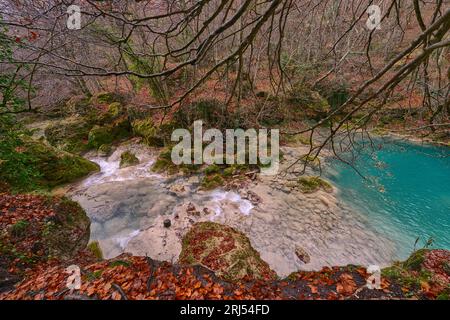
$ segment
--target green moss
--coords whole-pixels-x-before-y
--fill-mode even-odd
[[[214,173],[219,173],[221,171],[220,167],[215,164],[211,164],[213,165],[210,165],[204,169],[204,173],[207,175],[216,174]]]
[[[98,241],[92,241],[94,242],[90,242],[87,246],[87,248],[97,259],[102,260],[103,258],[103,254]]]
[[[71,116],[72,115],[87,115],[91,113],[93,109],[91,107],[89,98],[84,96],[75,96],[71,98],[65,104],[60,107],[63,114]]]
[[[442,268],[446,274],[450,276],[450,262],[445,262],[442,264]]]
[[[100,92],[92,97],[90,102],[94,104],[110,104],[114,102],[122,102],[123,98],[119,94],[112,92]]]
[[[161,151],[157,159],[151,169],[152,171],[160,173],[164,172],[170,175],[175,174],[181,171],[182,172],[187,175],[197,172],[201,167],[200,165],[190,164],[185,164],[175,165],[171,158],[172,148],[168,147]]]
[[[110,155],[112,151],[112,146],[109,144],[102,144],[98,149],[98,155],[104,157],[106,157]]]
[[[124,109],[120,102],[114,102],[108,106],[108,114],[114,119],[118,117],[124,113]]]
[[[421,250],[414,251],[410,256],[404,263],[403,261],[403,267],[409,270],[416,271],[420,271],[422,267],[422,263],[424,262],[425,258],[425,253],[430,250],[426,249],[419,249]]]
[[[118,260],[111,262],[109,265],[109,267],[115,267],[120,266],[129,267],[131,265],[130,262],[122,260]]]
[[[312,116],[316,116],[320,118],[326,115],[330,110],[330,106],[327,100],[321,96],[318,92],[312,90],[302,85],[296,85],[291,91],[288,97],[288,102],[296,105],[306,112],[310,112]]]
[[[398,283],[404,287],[412,289],[419,289],[421,285],[421,282],[429,282],[431,279],[431,273],[426,271],[421,271],[423,272],[413,274],[403,267],[401,263],[397,263],[392,266],[382,269],[382,276],[393,280]]]
[[[446,291],[445,289],[443,293],[442,291],[436,298],[438,300],[450,300],[450,287],[448,287]]]
[[[207,175],[204,177],[203,178],[201,184],[202,189],[206,190],[210,190],[221,186],[224,184],[224,180],[220,174],[215,174],[211,175]]]
[[[420,249],[412,253],[408,259],[403,262],[396,262],[390,267],[382,269],[382,276],[389,278],[394,280],[403,286],[407,288],[414,289],[418,289],[421,287],[421,283],[426,282],[426,283],[431,281],[433,277],[431,272],[422,268],[422,264],[425,259],[425,253],[430,250],[426,249]]]
[[[11,226],[11,234],[16,237],[20,237],[24,236],[29,226],[29,222],[25,220],[19,220]]]
[[[39,142],[30,139],[25,142],[25,153],[29,154],[33,159],[29,164],[37,168],[42,177],[40,183],[47,186],[52,187],[65,183],[69,183],[87,175],[92,172],[100,170],[99,169],[98,165],[79,156],[56,150],[49,146]]]
[[[103,270],[97,270],[93,272],[88,272],[87,275],[88,280],[91,281],[95,281],[97,279],[101,278],[102,274],[103,274]]]
[[[235,173],[236,169],[234,166],[232,166],[225,168],[223,171],[223,176],[226,177],[230,177]]]
[[[94,124],[86,118],[80,117],[71,117],[54,123],[45,129],[45,136],[47,140],[51,145],[68,152],[75,153],[80,153],[89,149],[87,143],[89,132]]]
[[[49,201],[55,214],[51,231],[43,235],[43,240],[48,250],[49,257],[50,256],[65,258],[73,257],[75,255],[81,250],[85,248],[88,243],[90,234],[90,221],[85,212],[78,203],[75,202],[63,197],[64,198],[49,198]]]
[[[150,146],[160,147],[164,146],[164,141],[158,134],[158,129],[154,126],[153,121],[149,118],[144,119],[138,119],[133,121],[132,124],[133,133],[137,136],[143,137],[143,142]]]
[[[129,151],[126,151],[121,154],[120,167],[121,168],[132,166],[139,164],[139,160],[134,154]]]
[[[112,129],[110,127],[104,126],[100,126],[96,125],[89,131],[88,140],[88,144],[90,147],[97,148],[104,144],[109,144],[113,142],[114,137],[112,133]]]
[[[309,177],[300,177],[298,180],[300,190],[305,193],[312,193],[317,191],[320,189],[322,189],[328,192],[332,192],[332,186],[326,181],[317,176],[313,176]]]

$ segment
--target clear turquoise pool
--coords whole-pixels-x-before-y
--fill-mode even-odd
[[[337,160],[332,160],[330,169],[325,176],[339,188],[339,198],[346,204],[365,215],[373,228],[387,237],[393,240],[397,247],[397,258],[402,259],[410,255],[417,237],[421,237],[417,246],[421,247],[431,236],[434,240],[433,247],[450,249],[450,148],[418,144],[392,139],[380,139],[375,140],[372,146],[366,141],[358,143],[361,148],[358,158],[354,161],[354,165],[364,177],[364,179],[351,167]],[[349,153],[342,153],[343,157],[348,160],[352,158]]]

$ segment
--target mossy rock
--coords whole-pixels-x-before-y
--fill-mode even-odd
[[[73,257],[81,250],[85,248],[88,243],[90,235],[90,221],[82,207],[78,203],[64,197],[62,198],[52,198],[48,200],[52,203],[52,208],[56,215],[47,224],[47,229],[43,234],[43,239],[49,250],[49,255],[60,258],[69,258]]]
[[[226,182],[220,174],[213,174],[211,175],[207,175],[204,177],[203,178],[201,184],[202,189],[207,190],[209,190],[220,187],[221,186]]]
[[[7,228],[11,235],[4,234],[6,230],[0,230],[0,265],[3,261],[8,265],[18,267],[13,273],[19,273],[27,268],[31,268],[37,263],[47,261],[54,258],[60,261],[75,258],[81,250],[85,249],[89,239],[90,233],[90,221],[85,212],[78,203],[64,197],[57,197],[38,195],[29,195],[37,205],[52,214],[30,216],[11,225]],[[15,196],[16,206],[24,208],[28,206],[29,197],[24,198],[23,195]]]
[[[298,180],[299,187],[302,192],[307,193],[312,193],[317,191],[320,189],[322,189],[327,192],[332,192],[333,190],[331,184],[317,176],[311,176],[309,177],[300,177]]]
[[[182,241],[182,250],[179,261],[182,263],[193,265],[202,265],[212,270],[219,276],[229,281],[238,281],[245,278],[256,279],[263,279],[267,280],[276,278],[276,274],[271,270],[267,263],[262,260],[259,254],[252,246],[248,238],[242,233],[230,227],[216,223],[210,222],[201,222],[193,225]]]
[[[19,238],[25,235],[29,226],[29,222],[25,220],[19,220],[11,226],[10,231],[10,232],[14,237],[18,237]]]
[[[100,126],[96,125],[89,131],[88,140],[88,145],[93,148],[99,148],[101,145],[108,144],[112,143],[114,139],[114,134],[113,136],[112,128],[108,126]]]
[[[106,144],[110,144],[114,141],[123,139],[129,137],[131,133],[131,127],[129,121],[125,116],[116,120],[110,124],[101,126],[97,125],[92,128],[89,133],[88,138],[88,146],[92,148],[98,149],[101,145]]]
[[[66,103],[64,109],[62,113],[66,115],[72,116],[73,115],[84,115],[82,116],[89,115],[93,110],[90,101],[90,97],[80,96],[72,96]]]
[[[92,120],[98,124],[103,125],[112,123],[113,121],[125,116],[126,114],[126,108],[119,102],[114,102],[107,106],[106,111],[98,112],[98,113]]]
[[[214,164],[211,164],[204,169],[204,173],[207,175],[211,175],[213,174],[220,173],[221,169],[218,165]]]
[[[187,175],[200,171],[201,165],[191,164],[185,164],[175,165],[173,162],[171,156],[172,150],[171,146],[162,150],[159,155],[157,159],[151,168],[152,171],[159,173],[165,173],[169,175],[178,174],[176,173],[182,172]]]
[[[303,110],[311,113],[311,116],[313,116],[317,119],[324,117],[331,109],[328,101],[317,92],[310,89],[304,86],[300,85],[301,86],[294,86],[290,93],[288,97],[288,102],[299,106]]]
[[[90,102],[93,104],[110,104],[114,102],[123,102],[123,97],[119,94],[112,92],[101,92],[96,94],[91,98]]]
[[[120,167],[121,168],[123,168],[136,165],[139,164],[139,160],[134,154],[129,151],[126,151],[121,154]]]
[[[138,119],[133,121],[131,125],[134,134],[143,138],[144,143],[150,146],[159,147],[163,147],[165,143],[163,139],[158,135],[158,129],[154,125],[153,121],[149,117],[144,119]]]
[[[107,157],[111,154],[112,150],[112,146],[109,144],[103,144],[98,148],[97,152],[98,156],[103,157]]]
[[[234,173],[235,175],[236,170],[237,169],[233,166],[232,166],[225,168],[223,171],[223,176],[226,177],[231,177]]]
[[[89,150],[89,147],[87,143],[89,132],[93,126],[92,122],[83,117],[70,117],[54,123],[48,126],[45,130],[45,136],[48,142],[53,146],[65,151],[73,153],[80,153]]]
[[[91,173],[99,170],[99,166],[92,162],[79,156],[62,151],[57,150],[46,144],[28,138],[24,143],[24,150],[23,152],[30,156],[29,165],[35,167],[40,173],[42,178],[41,179],[40,184],[45,186],[52,187],[62,184],[72,182],[85,176]]]
[[[108,107],[107,113],[114,119],[117,118],[125,113],[125,109],[120,102],[112,102]]]

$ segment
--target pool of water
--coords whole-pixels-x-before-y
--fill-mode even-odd
[[[427,240],[432,236],[434,248],[441,248],[450,249],[450,148],[407,142],[392,138],[380,138],[373,141],[358,141],[359,151],[355,153],[343,152],[341,156],[346,160],[352,163],[352,167],[336,159],[332,160],[326,175],[339,189],[339,197],[348,205],[367,216],[370,224],[374,229],[393,241],[397,245],[396,252],[397,259],[404,259],[411,253],[416,239],[420,237],[416,247],[422,247]]]

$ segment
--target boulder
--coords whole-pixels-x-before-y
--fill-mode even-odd
[[[297,247],[295,251],[296,256],[304,263],[306,264],[310,262],[310,257],[308,253],[302,248],[301,247]]]
[[[139,160],[134,154],[129,151],[126,151],[121,154],[120,167],[121,168],[123,168],[136,165],[139,164]]]
[[[237,281],[244,278],[272,280],[276,278],[276,274],[270,268],[267,263],[262,260],[259,254],[252,246],[248,238],[242,233],[228,226],[210,222],[200,222],[193,225],[183,239],[182,250],[179,260],[182,263],[194,265],[202,265],[214,271],[218,276],[231,281]]]

